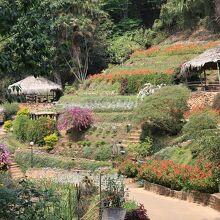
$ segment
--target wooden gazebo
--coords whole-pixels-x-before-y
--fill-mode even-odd
[[[61,96],[63,91],[61,86],[45,78],[41,77],[39,77],[29,76],[22,80],[13,84],[8,87],[8,91],[10,95],[23,97],[24,101],[31,102],[50,102],[58,100],[60,96]]]
[[[189,87],[202,87],[202,89],[207,90],[213,91],[214,90],[220,90],[220,45],[216,47],[217,48],[210,49],[206,51],[200,55],[189,61],[183,64],[181,69],[180,76],[184,77]],[[217,82],[207,83],[207,79],[206,70],[218,70],[218,80]],[[194,75],[198,75],[199,77],[199,81],[189,81],[189,78],[193,76]]]

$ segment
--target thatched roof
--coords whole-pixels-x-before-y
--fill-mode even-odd
[[[220,62],[220,45],[215,48],[211,49],[210,49],[206,51],[200,55],[189,61],[183,64],[182,66],[180,75],[187,77],[189,75],[196,72],[202,72],[203,70],[214,69],[212,70],[217,70],[217,63]]]
[[[59,85],[45,78],[41,77],[39,77],[29,76],[24,79],[9,86],[8,89],[11,93],[12,94],[17,94],[16,88],[19,88],[19,94],[26,94],[24,95],[31,94],[36,94],[43,95],[48,94],[52,91],[62,91],[62,87]]]

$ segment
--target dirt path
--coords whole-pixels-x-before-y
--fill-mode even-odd
[[[0,136],[4,136],[6,134],[4,129],[3,125],[0,125]]]
[[[130,184],[127,186],[129,189],[129,198],[135,200],[140,203],[144,204],[144,205],[148,212],[148,214],[151,220],[220,220],[220,213],[208,207],[206,207],[185,201],[180,200],[167,197],[158,195],[154,193],[150,192],[147,191],[142,188],[137,188],[134,184]]]

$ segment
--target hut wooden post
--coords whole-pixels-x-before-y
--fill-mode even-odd
[[[217,62],[217,66],[218,72],[219,84],[220,86],[220,68],[218,60]]]
[[[204,69],[204,73],[205,83],[205,91],[206,89],[207,83],[207,79],[206,72]]]

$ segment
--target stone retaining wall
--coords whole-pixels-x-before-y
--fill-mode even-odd
[[[27,107],[30,111],[53,111],[55,106],[54,103],[22,103],[18,106],[21,108]]]
[[[152,192],[165,196],[187,201],[211,207],[211,208],[215,209],[220,212],[220,193],[216,194],[213,194],[201,193],[193,191],[185,192],[172,190],[166,187],[156,184],[155,184],[145,181],[144,186],[145,189]]]
[[[195,109],[201,108],[201,109],[209,107],[212,107],[214,103],[215,97],[217,96],[218,92],[211,92],[199,91],[195,91],[197,92],[192,92],[192,93],[188,101],[188,106],[190,110]]]

